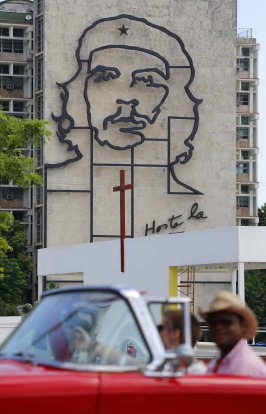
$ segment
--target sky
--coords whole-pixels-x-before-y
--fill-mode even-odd
[[[259,110],[258,133],[259,156],[258,161],[258,179],[259,183],[258,198],[258,207],[261,207],[266,201],[266,0],[238,0],[238,17],[237,28],[252,28],[252,36],[255,37],[260,46],[259,57],[259,77],[260,81],[258,91],[259,97],[258,112]]]

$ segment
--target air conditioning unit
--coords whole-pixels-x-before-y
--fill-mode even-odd
[[[6,197],[7,200],[13,200],[13,198],[14,198],[12,194],[7,194]]]
[[[12,84],[7,84],[6,87],[7,90],[13,90],[14,89],[14,85]]]
[[[239,100],[237,100],[236,103],[237,106],[240,106],[241,105],[241,101]]]
[[[236,207],[238,210],[240,208],[240,204],[237,204]]]

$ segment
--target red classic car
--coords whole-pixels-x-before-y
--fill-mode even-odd
[[[2,413],[49,414],[55,413],[96,414],[151,414],[171,412],[202,413],[249,413],[256,412],[266,406],[266,380],[233,376],[187,374],[187,368],[193,359],[193,350],[190,345],[191,340],[188,298],[173,299],[155,298],[149,299],[133,290],[122,287],[82,287],[60,289],[46,292],[37,306],[2,345],[0,351],[0,408]],[[179,302],[184,310],[185,335],[184,342],[174,353],[165,351],[157,328],[162,306],[172,305]],[[75,349],[78,335],[86,339],[87,347]]]

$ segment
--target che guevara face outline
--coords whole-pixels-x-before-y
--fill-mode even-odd
[[[73,139],[72,130],[79,128],[86,129],[83,117],[80,126],[73,116],[72,107],[78,104],[72,91],[81,87],[86,106],[86,121],[91,132],[89,136],[91,144],[95,141],[102,146],[108,146],[116,150],[133,149],[147,139],[156,140],[162,137],[156,133],[165,131],[166,135],[162,140],[167,140],[167,165],[168,169],[167,188],[167,194],[203,194],[196,189],[181,181],[178,176],[178,168],[190,161],[194,151],[194,142],[199,126],[199,113],[198,108],[202,100],[195,97],[190,89],[195,77],[195,70],[192,58],[188,52],[182,39],[175,33],[162,26],[157,25],[145,19],[130,15],[123,14],[100,19],[85,28],[78,41],[78,46],[76,50],[77,70],[66,82],[56,82],[60,89],[61,109],[59,115],[51,114],[53,119],[57,124],[57,130],[56,134],[60,143],[67,145],[68,157],[61,162],[46,164],[46,168],[57,168],[82,159],[83,155],[78,142]],[[106,120],[105,124],[95,117],[92,89],[92,85],[97,85],[99,92],[104,82],[104,76],[99,82],[94,82],[92,78],[95,61],[96,52],[111,49],[125,48],[127,52],[133,50],[142,52],[142,63],[148,71],[155,65],[158,70],[156,63],[149,67],[145,62],[147,56],[154,57],[153,61],[162,63],[161,74],[161,79],[157,84],[167,87],[165,96],[153,106],[154,112],[149,117],[150,121],[142,115],[149,115],[140,109],[140,105],[135,102],[128,104],[129,115],[123,116],[125,123],[117,122],[122,113],[116,115],[117,106],[116,100],[125,100],[116,96],[114,108],[105,116]],[[175,74],[179,71],[187,71],[188,76],[183,87],[184,91],[183,96],[191,102],[192,110],[189,114],[176,112],[175,103],[173,99]],[[172,137],[171,128],[177,119],[190,121],[194,124],[186,136],[182,138],[181,146],[175,153],[171,148]],[[113,136],[116,136],[117,142],[110,142],[106,132],[113,127]],[[178,188],[171,190],[170,185],[170,179],[177,183]],[[147,90],[156,90],[155,81],[151,87],[146,83]],[[114,73],[114,77],[118,74],[117,61],[112,66],[117,69]],[[96,65],[103,66],[106,62],[98,61]],[[106,38],[110,39],[110,44],[105,43]],[[120,32],[123,27],[129,32]],[[135,33],[142,33],[142,36],[134,36]],[[114,134],[114,128],[117,128],[118,134]],[[111,80],[112,71],[108,74]],[[127,120],[132,122],[127,126]],[[106,36],[101,35],[108,32]],[[93,50],[90,48],[95,45]]]
[[[161,111],[161,107],[169,95],[169,89],[166,83],[169,78],[169,65],[165,59],[151,51],[138,48],[118,46],[114,47],[107,46],[91,52],[88,62],[88,75],[85,82],[84,95],[88,110],[88,122],[90,127],[94,132],[94,138],[101,145],[106,145],[114,149],[124,150],[132,148],[143,143],[146,137],[145,132],[146,127],[155,123]]]

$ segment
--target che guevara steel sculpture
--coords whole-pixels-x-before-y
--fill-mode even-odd
[[[143,18],[127,15],[99,19],[85,29],[80,38],[76,49],[77,71],[68,81],[57,84],[60,89],[61,103],[61,114],[52,114],[53,119],[57,124],[57,135],[61,143],[66,144],[70,157],[64,161],[56,164],[47,164],[47,168],[55,168],[79,161],[83,156],[78,144],[71,138],[71,133],[79,127],[71,110],[75,99],[75,105],[79,105],[74,92],[77,81],[83,85],[83,94],[80,98],[85,102],[90,151],[91,173],[93,175],[94,155],[94,146],[107,147],[117,154],[117,163],[112,161],[109,166],[119,165],[119,152],[130,152],[130,160],[126,165],[131,167],[131,184],[134,185],[134,172],[136,168],[161,167],[165,169],[167,194],[202,194],[198,189],[179,179],[176,170],[191,160],[194,148],[194,141],[199,125],[198,105],[203,101],[194,97],[190,89],[195,75],[195,71],[192,59],[179,36],[165,28],[152,23]],[[135,153],[145,144],[145,151],[160,145],[160,154],[164,150],[163,161],[157,164],[152,156],[150,163],[138,161]],[[178,123],[190,126],[178,129]]]

